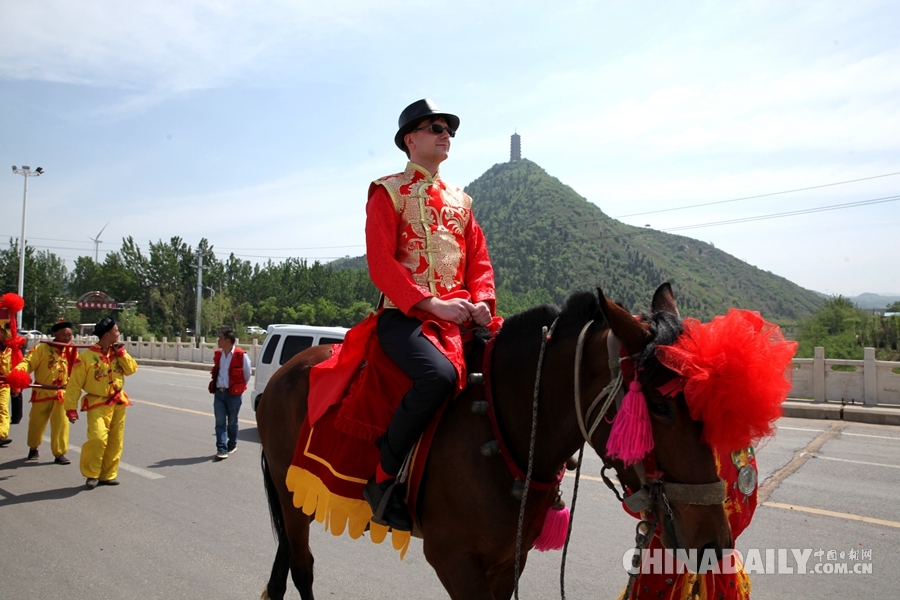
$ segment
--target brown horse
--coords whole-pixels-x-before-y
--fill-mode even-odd
[[[675,375],[657,363],[653,351],[657,344],[672,344],[680,333],[680,322],[670,286],[664,283],[655,293],[650,314],[639,320],[605,298],[602,292],[572,294],[562,309],[543,305],[508,318],[494,342],[490,375],[496,416],[510,455],[524,471],[528,461],[532,427],[532,408],[543,329],[558,321],[544,351],[533,456],[533,481],[554,482],[567,460],[586,443],[576,410],[583,416],[593,401],[611,381],[607,340],[612,332],[631,356],[640,355],[641,378],[652,423],[656,463],[667,485],[680,488],[682,502],[666,499],[665,493],[652,493],[649,507],[663,525],[663,543],[670,548],[722,551],[732,547],[731,532],[721,500],[695,503],[682,492],[693,487],[708,489],[719,482],[713,453],[701,440],[702,424],[692,420],[682,394],[666,398],[655,389]],[[471,385],[446,408],[434,438],[420,495],[421,511],[416,520],[423,539],[424,554],[453,600],[494,600],[510,598],[515,590],[516,542],[520,503],[511,493],[515,481],[502,456],[483,456],[480,447],[495,438],[488,418],[471,410],[471,399],[483,397],[484,390]],[[284,482],[302,422],[306,416],[309,369],[330,356],[330,347],[322,346],[304,351],[280,369],[269,382],[256,414],[263,451],[262,465],[278,548],[264,598],[282,599],[289,570],[302,599],[313,599],[313,557],[308,544],[310,518],[296,508]],[[528,490],[519,565],[523,566],[543,523],[545,511],[557,496],[557,488]],[[642,482],[635,470],[604,456],[611,426],[602,418],[588,440],[605,462],[615,467],[621,482],[631,490],[641,490]]]

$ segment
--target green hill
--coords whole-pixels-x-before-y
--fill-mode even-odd
[[[749,265],[706,243],[682,236],[630,226],[613,219],[533,162],[523,160],[495,165],[465,188],[474,199],[476,216],[485,233],[495,269],[498,288],[516,295],[528,294],[532,297],[547,295],[558,303],[569,291],[599,286],[611,297],[634,312],[649,307],[653,290],[664,281],[673,282],[682,314],[707,319],[732,307],[755,309],[771,320],[789,321],[810,315],[824,301],[818,295],[783,278]]]

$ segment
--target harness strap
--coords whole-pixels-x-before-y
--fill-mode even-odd
[[[726,486],[725,481],[720,478],[717,482],[706,484],[685,484],[666,482],[663,485],[663,489],[666,496],[670,502],[698,505],[715,505],[723,503],[726,497]]]
[[[489,419],[494,437],[497,442],[499,452],[509,472],[515,480],[525,480],[527,475],[526,470],[519,466],[509,450],[498,421],[493,394],[492,369],[492,353],[494,346],[495,336],[488,340],[485,350],[483,361],[482,372],[484,376],[483,393],[488,405],[487,415]],[[529,487],[534,490],[543,491],[551,489],[561,482],[565,473],[564,467],[555,480],[549,481],[529,480]]]
[[[618,408],[620,406],[623,396],[623,378],[620,366],[619,351],[620,343],[611,330],[608,333],[607,338],[608,356],[610,357],[608,362],[611,375],[610,383],[602,390],[592,402],[583,416],[580,404],[581,395],[580,384],[580,374],[585,337],[588,330],[594,321],[592,320],[584,325],[577,339],[574,370],[574,388],[575,410],[579,427],[585,440],[593,447],[592,436],[610,408],[612,401],[615,400]],[[606,400],[591,423],[591,416],[600,402],[606,397]],[[590,428],[586,427],[586,420],[590,422]]]

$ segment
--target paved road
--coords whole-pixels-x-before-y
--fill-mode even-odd
[[[226,461],[215,463],[211,397],[205,392],[206,373],[172,368],[142,367],[126,384],[136,406],[129,408],[120,487],[85,491],[77,464],[84,435],[84,419],[72,427],[72,466],[55,466],[46,443],[39,463],[24,462],[26,420],[12,428],[13,444],[0,451],[0,596],[4,599],[47,598],[259,598],[275,552],[259,470],[259,447],[252,409],[243,410],[239,450]],[[821,559],[809,555],[807,569],[823,563],[872,563],[872,574],[752,574],[754,599],[797,598],[897,597],[900,586],[900,428],[782,418],[778,435],[759,452],[761,481],[775,473],[778,484],[763,487],[769,497],[737,545],[746,558],[755,550],[765,562],[766,548],[774,551],[769,565],[777,572],[777,549],[787,550],[786,567],[798,568],[790,550],[824,550]],[[314,524],[311,542],[316,558],[318,598],[444,598],[444,592],[415,539],[404,562],[388,544],[377,546],[364,539],[335,538]],[[598,479],[599,459],[586,460],[566,573],[566,590],[568,599],[615,598],[627,580],[620,564],[633,536],[633,525]],[[520,585],[522,600],[558,598],[560,553],[532,554]],[[871,560],[850,560],[850,550],[871,550]],[[571,499],[572,479],[567,479],[567,499]],[[835,560],[826,560],[829,549],[837,553]]]

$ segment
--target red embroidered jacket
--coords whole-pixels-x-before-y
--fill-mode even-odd
[[[370,185],[366,228],[367,258],[371,280],[386,297],[385,306],[398,308],[407,315],[416,303],[430,296],[441,297],[464,290],[470,294],[472,303],[485,302],[495,313],[495,296],[493,272],[483,233],[471,212],[472,199],[460,189],[446,184],[437,173],[433,175],[417,164],[409,162],[405,171],[376,180]]]

